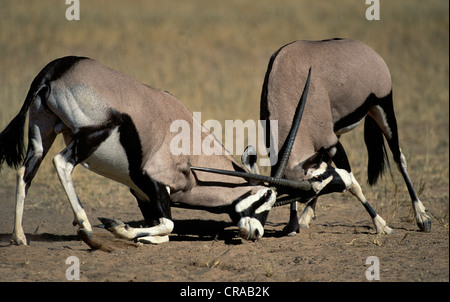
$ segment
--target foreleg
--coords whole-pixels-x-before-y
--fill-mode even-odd
[[[157,244],[169,241],[169,237],[168,235],[172,232],[174,225],[172,221],[166,218],[159,218],[159,224],[153,227],[145,228],[133,228],[119,220],[107,218],[98,218],[103,224],[106,229],[113,233],[116,237],[128,240],[135,240],[139,242]]]
[[[307,204],[299,218],[299,224],[300,228],[309,228],[309,225],[312,219],[315,219],[315,209],[317,202],[318,198],[316,197],[307,203]]]
[[[351,181],[351,185],[348,189],[350,193],[354,195],[362,204],[371,217],[377,232],[378,233],[385,233],[389,234],[394,232],[392,229],[388,227],[384,219],[376,213],[367,200],[362,192],[361,188],[359,184],[354,177],[353,173],[351,172],[351,168],[345,150],[340,142],[338,142],[334,153],[333,160],[337,167],[341,168],[348,172],[348,176]]]
[[[111,232],[116,236],[123,239],[132,240],[134,239],[139,242],[157,244],[169,241],[169,235],[172,231],[174,226],[171,217],[169,189],[165,186],[150,177],[145,173],[139,173],[140,177],[135,177],[134,182],[142,189],[143,193],[130,190],[137,200],[140,209],[148,226],[147,228],[133,228],[119,220],[106,218],[99,218],[107,230]],[[144,198],[143,194],[147,195]]]

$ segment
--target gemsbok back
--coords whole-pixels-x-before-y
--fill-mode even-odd
[[[149,243],[167,242],[172,229],[171,206],[208,210],[215,213],[228,213],[233,221],[238,224],[240,234],[244,239],[257,240],[263,236],[266,218],[276,199],[276,193],[272,188],[289,186],[311,188],[310,182],[299,182],[248,174],[219,143],[214,145],[224,149],[216,155],[192,155],[192,144],[190,154],[174,155],[171,151],[171,142],[178,133],[169,130],[173,121],[182,120],[188,123],[192,132],[194,122],[198,124],[184,105],[170,94],[143,84],[122,73],[111,69],[89,58],[71,56],[53,60],[33,80],[20,112],[0,134],[0,166],[5,162],[10,166],[18,169],[14,227],[11,244],[27,245],[22,225],[24,203],[28,189],[42,162],[58,134],[63,135],[67,147],[52,160],[74,214],[74,225],[79,225],[78,234],[91,248],[99,247],[93,236],[91,225],[76,193],[72,180],[72,170],[79,164],[103,176],[128,186],[137,201],[148,227],[142,228],[133,228],[117,220],[104,218],[100,219],[108,230],[121,238]],[[239,178],[191,170],[195,166],[227,170],[241,173]],[[24,130],[26,117],[29,112],[28,147],[24,157]],[[253,178],[267,183],[273,187],[249,184]],[[298,105],[306,103],[307,86]],[[202,138],[209,136],[210,132],[203,127]]]
[[[293,180],[305,180],[320,176],[329,181],[330,192],[342,191],[341,181],[350,175],[349,190],[364,206],[370,215],[378,233],[391,233],[392,231],[381,217],[377,215],[364,196],[360,186],[354,177],[345,151],[339,140],[341,135],[353,129],[365,118],[364,137],[368,152],[368,184],[374,185],[385,169],[385,164],[388,160],[384,140],[386,139],[396,164],[405,182],[411,198],[417,224],[422,231],[429,232],[431,228],[431,219],[427,214],[413,187],[407,172],[407,164],[399,146],[399,138],[393,103],[392,86],[390,73],[383,59],[373,50],[361,42],[349,39],[333,39],[320,41],[295,41],[280,48],[271,56],[265,77],[261,96],[260,113],[260,120],[278,120],[278,149],[283,153],[297,99],[302,92],[301,88],[307,80],[305,74],[311,65],[314,71],[303,118],[294,143],[284,174],[276,174],[278,162],[272,169],[271,176],[282,177]],[[294,234],[299,231],[299,227],[308,227],[314,214],[317,196],[311,199],[305,198],[299,193],[297,199],[308,203],[299,219],[296,213],[296,202],[291,203],[291,218],[285,229],[286,234]],[[330,169],[331,160],[339,168],[349,173],[340,173],[344,178],[329,178],[325,171]],[[309,158],[316,156],[323,161],[322,165],[311,166]],[[270,124],[266,122],[266,132],[271,133]],[[292,198],[295,193],[290,192]]]

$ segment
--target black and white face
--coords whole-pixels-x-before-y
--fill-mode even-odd
[[[240,235],[244,239],[256,241],[263,237],[264,231],[264,225],[270,210],[276,201],[276,194],[272,189],[264,188],[249,196],[238,201],[235,206],[235,210],[240,218],[238,224]]]

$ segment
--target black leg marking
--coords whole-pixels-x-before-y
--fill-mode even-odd
[[[393,156],[393,158],[397,165],[405,182],[412,201],[412,205],[416,215],[416,221],[420,229],[425,232],[429,232],[431,229],[431,218],[425,213],[425,208],[419,199],[406,170],[406,161],[401,151],[399,144],[399,139],[397,123],[395,115],[392,97],[392,91],[388,96],[384,98],[384,101],[379,103],[379,107],[383,110],[385,117],[385,121],[391,132],[383,131],[383,132]]]
[[[348,172],[350,173],[351,171],[351,167],[346,153],[340,141],[338,141],[338,142],[334,147],[336,148],[336,152],[332,159],[337,168],[344,169]]]
[[[369,214],[372,219],[376,217],[377,215],[377,214],[373,208],[372,208],[368,202],[363,202],[363,205]]]
[[[130,177],[133,181],[148,197],[149,201],[144,200],[136,197],[136,193],[132,192],[137,199],[140,209],[149,227],[159,223],[158,219],[162,217],[171,219],[170,198],[168,193],[164,185],[154,180],[142,170],[142,147],[137,130],[130,116],[123,114],[121,116],[121,123],[119,128],[120,138],[120,142],[124,149],[128,160]]]
[[[283,228],[283,232],[285,235],[292,236],[300,232],[300,228],[299,221],[297,215],[297,203],[296,201],[290,204],[290,215],[288,224]]]
[[[334,132],[337,133],[343,129],[351,125],[353,125],[357,123],[363,119],[367,114],[370,108],[375,105],[378,104],[379,100],[375,95],[376,94],[371,93],[366,99],[363,104],[354,111],[336,122],[334,125]]]
[[[165,186],[148,177],[146,181],[143,178],[142,182],[146,182],[145,191],[144,191],[149,198],[149,200],[142,199],[131,189],[131,193],[135,196],[142,214],[146,222],[149,227],[159,225],[159,218],[163,217],[165,218],[172,219],[171,214],[170,202],[170,198]]]

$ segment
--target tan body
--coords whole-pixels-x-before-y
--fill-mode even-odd
[[[201,127],[184,105],[169,93],[145,85],[120,72],[111,69],[91,59],[76,57],[65,57],[49,63],[36,77],[31,86],[22,109],[0,135],[0,164],[6,161],[9,166],[21,166],[18,172],[15,224],[12,243],[27,244],[22,227],[22,217],[25,197],[32,180],[57,135],[63,133],[67,147],[53,159],[58,176],[70,202],[75,218],[74,223],[80,226],[79,233],[83,240],[92,247],[97,246],[92,237],[92,228],[75,191],[71,175],[75,166],[81,164],[92,171],[128,186],[135,197],[149,227],[134,229],[119,221],[105,218],[101,219],[107,229],[119,237],[154,243],[166,242],[173,228],[170,207],[174,205],[226,213],[237,223],[243,238],[256,240],[262,237],[264,223],[269,211],[275,200],[275,193],[267,187],[250,185],[245,179],[219,175],[213,175],[189,170],[191,165],[243,171],[234,159],[223,150],[222,155],[174,155],[170,146],[172,139],[179,133],[170,131],[173,121],[181,120],[188,124],[191,138],[194,127]],[[29,110],[29,142],[26,156],[22,165],[23,128]],[[203,129],[203,138],[211,133]]]
[[[369,183],[374,184],[383,171],[384,160],[383,155],[384,144],[383,136],[387,141],[400,171],[404,178],[412,199],[418,224],[421,229],[429,230],[432,222],[425,213],[425,209],[415,193],[406,171],[406,162],[399,148],[397,126],[392,101],[392,89],[390,73],[383,59],[368,46],[359,41],[348,39],[332,39],[320,41],[296,41],[282,47],[273,54],[270,60],[263,87],[260,112],[261,120],[278,120],[278,150],[282,149],[292,123],[293,113],[306,80],[305,74],[310,66],[313,70],[308,98],[299,130],[284,175],[288,179],[303,180],[311,175],[302,164],[322,148],[328,152],[327,157],[335,163],[337,168],[347,170],[353,183],[348,190],[358,198],[369,212],[379,233],[390,233],[391,230],[369,205],[352,173],[345,151],[339,141],[340,135],[353,129],[366,118],[366,133],[371,132],[374,136],[366,134],[366,142],[369,153]],[[307,227],[313,215],[316,199],[309,204],[300,218],[300,225]],[[296,223],[295,217],[289,224],[288,229],[296,228],[291,225]]]
[[[106,124],[108,120],[108,110],[112,109],[121,113],[125,113],[131,117],[138,133],[143,151],[141,169],[147,172],[152,178],[170,188],[170,192],[176,202],[207,207],[223,206],[249,190],[249,188],[223,188],[219,184],[232,182],[235,186],[247,184],[245,180],[219,175],[211,175],[199,173],[197,181],[190,172],[189,165],[196,166],[213,167],[233,170],[240,165],[223,149],[222,155],[172,155],[170,148],[170,142],[178,133],[169,131],[171,124],[178,119],[188,122],[192,133],[194,128],[192,114],[182,103],[169,93],[143,84],[124,74],[109,68],[91,59],[81,61],[71,68],[70,72],[52,83],[52,91],[48,99],[48,106],[70,130],[63,132],[66,142],[70,142],[72,135],[77,129],[95,124]],[[88,163],[88,168],[104,176],[123,183],[133,189],[139,190],[131,180],[126,170],[110,175],[115,163],[107,156],[95,153],[83,162]],[[201,196],[196,196],[197,191],[195,187],[199,181],[217,182],[219,187],[211,190],[201,190]],[[197,126],[203,128],[203,138],[211,134],[199,124]],[[29,114],[39,116],[39,112],[34,113],[33,107]],[[216,194],[221,187],[226,194]],[[194,154],[192,143],[190,154]],[[121,160],[126,163],[126,157]]]

